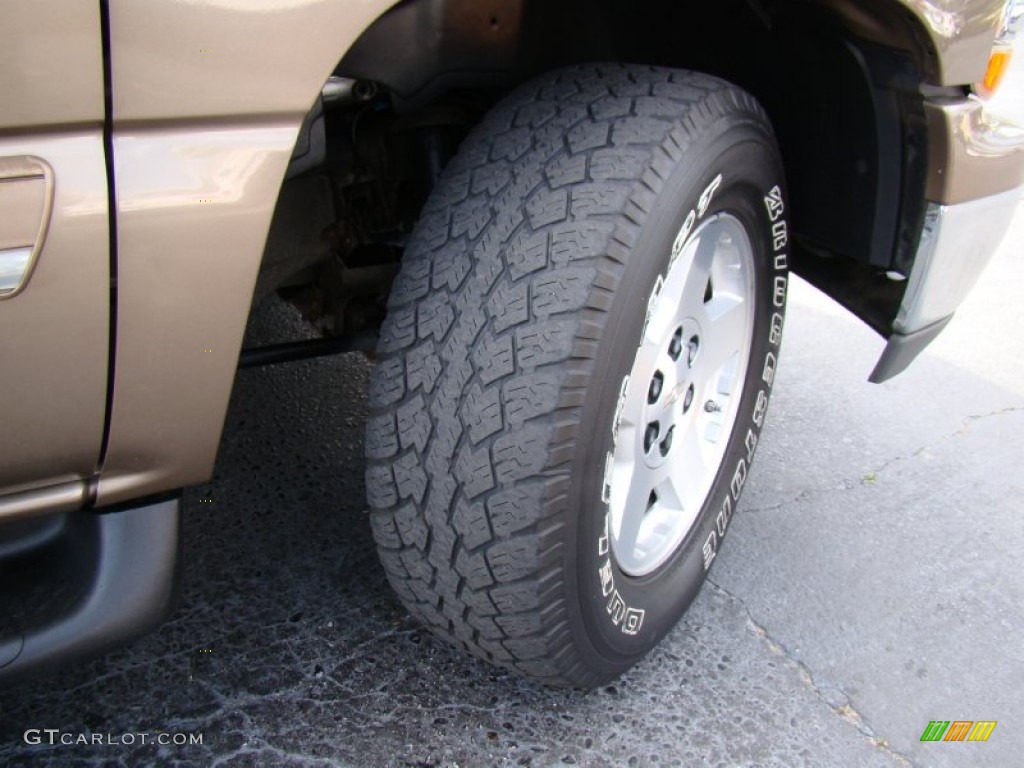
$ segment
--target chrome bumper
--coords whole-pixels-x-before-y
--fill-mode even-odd
[[[901,305],[893,324],[893,334],[869,379],[873,382],[881,382],[902,372],[948,323],[957,308],[975,284],[1005,235],[1024,193],[1024,188],[1015,188],[1009,191],[967,202],[950,205],[929,203],[915,261]]]
[[[988,115],[981,101],[970,98],[946,103],[926,103],[925,107],[929,128],[929,175],[926,194],[928,204],[918,247],[903,299],[892,325],[892,335],[869,380],[880,382],[901,373],[947,324],[1000,245],[1024,192],[1024,129]]]

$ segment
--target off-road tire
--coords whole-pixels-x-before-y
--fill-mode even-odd
[[[615,677],[642,657],[672,628],[699,590],[735,507],[760,430],[777,359],[786,286],[786,228],[783,174],[768,118],[751,95],[716,78],[684,71],[614,64],[577,66],[545,75],[511,93],[470,133],[429,197],[392,289],[371,386],[367,445],[367,486],[374,536],[391,585],[414,618],[482,658],[553,684],[593,686]],[[658,277],[666,271],[672,246],[689,213],[699,211],[701,219],[725,212],[743,224],[753,248],[755,309],[749,363],[727,449],[696,522],[665,564],[639,578],[625,574],[608,551],[604,478],[622,381],[630,369]]]

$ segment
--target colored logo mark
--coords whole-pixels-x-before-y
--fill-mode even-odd
[[[920,741],[987,741],[997,724],[997,721],[930,721],[920,738]]]

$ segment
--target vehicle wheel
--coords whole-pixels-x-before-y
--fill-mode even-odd
[[[787,239],[782,168],[769,122],[754,98],[730,84],[702,74],[637,66],[589,65],[557,71],[520,88],[495,107],[465,141],[429,199],[393,286],[371,389],[367,482],[373,530],[390,583],[414,617],[478,655],[550,683],[591,686],[611,679],[635,663],[671,629],[697,594],[736,506],[762,425],[778,355],[787,282]]]

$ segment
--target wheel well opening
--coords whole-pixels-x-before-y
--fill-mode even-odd
[[[340,109],[326,108],[326,164],[286,184],[275,218],[292,224],[272,229],[267,251],[287,266],[273,281],[291,291],[306,315],[312,309],[327,334],[350,334],[376,327],[395,265],[431,187],[467,132],[503,93],[526,79],[559,66],[592,61],[617,61],[693,69],[734,82],[758,97],[773,122],[785,164],[793,226],[793,268],[827,291],[881,332],[887,332],[905,286],[885,276],[909,271],[924,215],[926,140],[919,82],[934,68],[925,37],[914,17],[897,3],[880,0],[851,7],[843,0],[804,2],[741,0],[695,4],[640,0],[627,4],[605,0],[549,3],[533,0],[405,0],[379,18],[344,56],[335,71],[349,83],[368,85]],[[322,211],[315,235],[305,237],[332,258],[296,270],[286,252],[296,226],[290,210],[301,220],[312,210]]]

